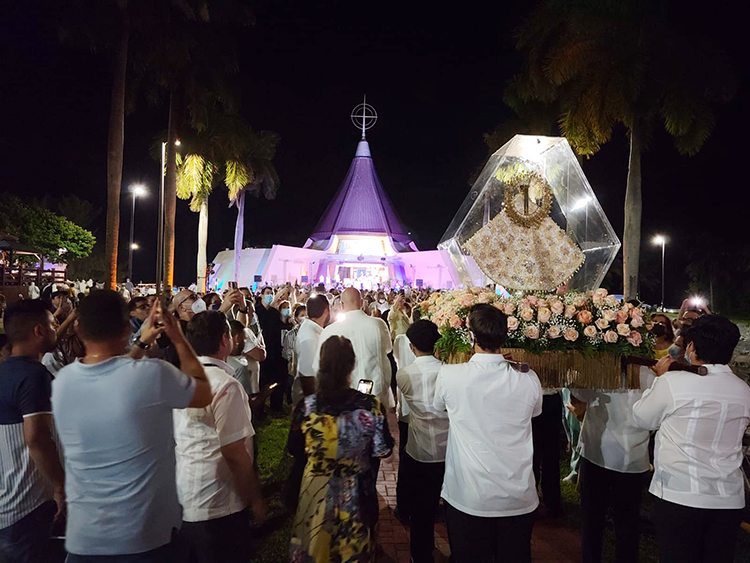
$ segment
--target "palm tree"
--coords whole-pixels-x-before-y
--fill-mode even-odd
[[[630,145],[625,205],[625,225],[623,237],[623,281],[625,298],[633,298],[637,295],[642,203],[641,157],[652,131],[660,124],[674,139],[676,148],[681,154],[695,154],[711,134],[715,119],[713,106],[730,101],[736,88],[734,75],[725,54],[698,38],[681,36],[668,24],[661,3],[632,0],[545,0],[517,30],[516,47],[524,56],[523,70],[511,81],[510,88],[520,99],[559,103],[559,126],[578,154],[591,155],[610,139],[615,125],[624,125],[628,133]]]
[[[227,187],[230,204],[237,207],[237,216],[234,241],[234,254],[235,280],[239,282],[241,267],[241,254],[244,237],[244,220],[245,198],[248,193],[258,198],[261,194],[267,199],[275,199],[279,184],[279,178],[273,162],[279,138],[278,134],[268,131],[262,131],[256,134],[251,132],[247,145],[242,153],[238,158],[229,160],[226,165],[225,183]]]

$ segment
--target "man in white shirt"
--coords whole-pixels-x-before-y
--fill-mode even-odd
[[[639,427],[633,419],[633,405],[644,395],[642,390],[628,390],[608,392],[576,388],[571,390],[571,410],[584,421],[578,443],[578,450],[581,456],[580,475],[580,490],[583,515],[582,536],[582,562],[587,563],[599,563],[602,559],[602,542],[608,507],[612,506],[616,539],[616,549],[615,560],[619,562],[633,562],[638,560],[639,536],[638,525],[643,488],[650,468],[649,453],[648,449],[650,432]],[[647,389],[653,381],[653,375],[650,369],[643,367],[640,376],[640,389]]]
[[[406,491],[406,506],[411,522],[410,540],[411,558],[416,563],[432,563],[434,547],[434,520],[438,509],[445,468],[445,454],[448,437],[448,414],[444,411],[436,412],[433,405],[438,374],[443,363],[434,357],[434,348],[440,336],[437,326],[428,320],[419,320],[412,324],[406,332],[413,353],[416,357],[415,361],[397,372],[397,385],[403,400],[408,406],[409,413],[408,438],[405,449],[400,458],[398,487]]]
[[[396,415],[399,433],[399,459],[403,458],[408,439],[409,408],[400,390],[396,388]],[[408,525],[410,518],[407,495],[407,479],[401,479],[404,469],[403,464],[399,463],[396,492],[396,508],[394,512],[397,519]],[[413,363],[416,358],[406,334],[400,334],[393,340],[393,355],[398,371]]]
[[[217,311],[208,311],[195,315],[187,325],[187,338],[198,355],[210,384],[213,396],[211,403],[203,408],[174,411],[178,495],[183,508],[183,523],[179,543],[184,559],[200,563],[218,561],[244,562],[249,559],[248,542],[250,531],[250,507],[256,518],[262,518],[265,512],[258,479],[253,466],[252,447],[253,428],[248,397],[226,360],[232,349],[230,329],[224,314]]]
[[[447,410],[450,423],[442,497],[446,502],[448,530],[452,554],[456,563],[472,563],[488,561],[526,562],[531,560],[531,537],[535,511],[539,503],[533,472],[532,417],[540,415],[542,408],[542,391],[538,376],[532,371],[523,374],[506,361],[501,352],[507,333],[507,317],[492,305],[480,304],[473,308],[467,320],[474,344],[474,357],[466,364],[444,365],[439,372],[433,405],[437,411]]]
[[[317,372],[319,366],[320,348],[325,341],[332,336],[344,336],[352,342],[356,358],[356,365],[351,377],[351,387],[357,389],[360,380],[369,380],[373,382],[372,392],[386,409],[393,409],[395,405],[390,387],[391,375],[391,365],[387,355],[393,350],[387,326],[383,320],[366,315],[362,310],[362,296],[356,288],[346,288],[342,294],[342,304],[345,318],[326,327],[320,334],[318,347],[313,361],[312,370],[313,374]]]
[[[307,302],[307,318],[303,320],[296,338],[295,349],[297,360],[297,371],[292,388],[292,398],[294,407],[305,397],[314,393],[316,384],[316,372],[313,368],[313,363],[318,350],[320,337],[330,320],[330,305],[325,295],[317,294],[309,298]]]
[[[740,337],[739,328],[723,316],[709,315],[696,320],[685,336],[686,356],[692,365],[704,365],[708,372],[705,376],[683,371],[667,371],[674,360],[668,355],[654,367],[658,378],[633,407],[635,423],[647,430],[657,430],[655,450],[654,473],[649,490],[655,497],[655,523],[664,562],[731,562],[734,557],[734,546],[745,502],[742,468],[742,439],[750,420],[750,387],[733,373],[728,366]]]
[[[259,362],[265,358],[265,348],[251,330],[246,328],[240,321],[233,320],[229,321],[233,346],[232,352],[227,359],[227,364],[234,369],[234,376],[240,383],[245,391],[251,399],[260,393],[259,380]]]

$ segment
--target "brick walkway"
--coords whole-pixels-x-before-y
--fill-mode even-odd
[[[395,518],[394,511],[396,507],[396,487],[398,467],[398,428],[395,419],[392,414],[389,418],[389,425],[396,442],[393,456],[382,461],[377,483],[377,487],[380,504],[379,542],[383,552],[378,563],[410,563],[409,537],[407,529]],[[539,518],[534,526],[532,541],[532,560],[548,563],[577,563],[581,560],[580,543],[580,536],[578,532],[551,519]],[[448,561],[450,554],[447,531],[444,522],[437,522],[435,528],[436,542],[435,563],[444,563]]]

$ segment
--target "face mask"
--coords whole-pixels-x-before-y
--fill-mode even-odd
[[[385,300],[383,299],[379,299],[379,303],[382,304],[386,303],[385,302]]]
[[[206,311],[207,309],[206,303],[202,299],[198,299],[192,304],[191,309],[195,314],[198,314]]]
[[[273,301],[273,295],[271,294],[265,294],[263,298],[265,304],[270,305]]]
[[[258,318],[256,313],[254,313],[253,316],[252,320],[250,324],[253,325],[257,325],[258,323]]]
[[[664,325],[660,324],[654,324],[654,325],[651,330],[651,334],[656,337],[661,337],[665,335],[666,333],[666,328]]]
[[[281,309],[280,312],[283,317],[289,317],[291,311],[287,308],[283,309]]]

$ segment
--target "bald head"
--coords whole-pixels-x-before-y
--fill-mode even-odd
[[[345,289],[341,296],[341,300],[344,312],[360,310],[362,306],[362,298],[359,290],[350,287],[350,288]]]

